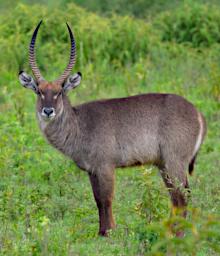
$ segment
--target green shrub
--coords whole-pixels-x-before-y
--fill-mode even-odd
[[[193,3],[193,1],[189,1],[189,2],[177,9],[173,11],[169,11],[162,14],[160,18],[155,21],[156,26],[161,30],[161,36],[163,41],[174,41],[178,43],[188,43],[195,47],[204,46],[208,47],[215,43],[220,43],[220,11],[219,7],[212,6],[203,4],[204,5]]]
[[[167,252],[172,253],[171,255],[175,255],[179,253],[182,255],[215,255],[220,252],[220,244],[217,242],[220,238],[220,234],[218,230],[220,226],[218,215],[209,214],[208,216],[203,214],[202,210],[191,208],[191,204],[189,201],[188,214],[187,220],[175,214],[170,215],[170,209],[168,209],[168,192],[156,171],[152,172],[151,169],[146,169],[141,173],[143,174],[139,179],[139,186],[141,193],[141,200],[138,204],[136,210],[144,220],[146,222],[146,226],[141,226],[137,228],[136,235],[141,244],[140,249],[141,253],[145,255],[163,255]],[[185,234],[184,238],[179,238],[175,237],[174,232],[177,230],[184,230]],[[198,251],[204,254],[197,254]]]
[[[151,169],[145,169],[143,172],[143,176],[139,183],[142,193],[141,198],[141,202],[139,203],[138,204],[136,209],[141,216],[145,218],[148,223],[152,223],[154,221],[159,221],[164,218],[164,216],[168,215],[168,210],[169,206],[168,201],[168,194],[163,183],[162,178],[160,181],[160,186],[158,186],[158,178],[160,179],[159,175],[157,174],[157,170],[152,170],[154,171],[153,173]],[[161,193],[161,188],[160,190],[161,185],[164,193]]]
[[[98,63],[100,61],[119,66],[137,61],[141,56],[145,57],[148,51],[148,25],[141,21],[135,21],[129,17],[120,17],[114,16],[110,19],[100,17],[95,14],[89,13],[73,4],[69,4],[65,12],[61,10],[56,9],[52,12],[44,6],[35,5],[31,6],[20,4],[13,10],[13,13],[9,12],[1,18],[0,32],[1,36],[1,46],[0,53],[2,57],[0,63],[4,62],[4,66],[8,69],[22,68],[23,64],[27,65],[28,51],[28,44],[34,29],[41,19],[45,20],[39,33],[39,37],[37,41],[37,48],[41,48],[37,53],[38,62],[41,69],[50,70],[51,65],[56,73],[64,68],[67,62],[69,51],[69,41],[67,29],[64,25],[67,20],[71,26],[76,38],[78,54],[80,59],[77,61],[77,65],[82,65],[89,62],[94,62]]]

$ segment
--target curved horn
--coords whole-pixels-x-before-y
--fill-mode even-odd
[[[37,26],[32,36],[32,37],[29,48],[29,63],[31,67],[33,73],[37,81],[39,81],[44,80],[42,76],[38,67],[37,66],[35,54],[35,43],[38,31],[39,28],[42,22],[42,19]]]
[[[72,32],[68,24],[66,23],[68,29],[71,42],[71,46],[70,57],[69,62],[65,70],[61,76],[56,80],[55,81],[60,84],[62,84],[69,75],[75,63],[76,59],[76,47],[74,37]]]

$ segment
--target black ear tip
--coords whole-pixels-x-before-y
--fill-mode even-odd
[[[19,70],[19,75],[21,75],[24,71],[22,69],[20,72]]]
[[[81,72],[77,72],[77,73],[82,79],[82,73]]]

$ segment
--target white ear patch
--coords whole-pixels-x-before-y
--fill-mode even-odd
[[[22,85],[27,88],[34,90],[36,93],[38,88],[34,80],[31,76],[26,73],[22,71],[19,74],[19,80]]]
[[[76,87],[80,84],[82,76],[83,75],[79,72],[71,76],[69,76],[63,87],[64,91],[67,91],[72,89]]]

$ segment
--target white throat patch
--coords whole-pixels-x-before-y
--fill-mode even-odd
[[[40,127],[40,128],[43,132],[49,123],[51,121],[49,120],[50,119],[46,120],[42,117],[41,113],[37,112],[37,115]]]

